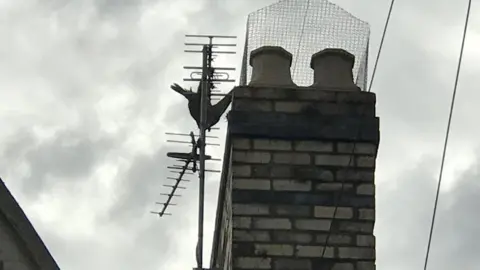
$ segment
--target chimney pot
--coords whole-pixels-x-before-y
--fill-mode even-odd
[[[292,80],[290,68],[292,63],[292,54],[287,51],[283,48],[278,46],[263,46],[252,51],[250,55],[250,64],[252,67],[252,74],[249,86],[284,86],[288,87],[295,86]]]
[[[336,90],[354,91],[358,91],[360,90],[353,81],[353,75],[352,71],[355,61],[355,56],[344,49],[332,48],[327,48],[312,55],[310,67],[314,70],[314,82],[313,87],[332,88]]]

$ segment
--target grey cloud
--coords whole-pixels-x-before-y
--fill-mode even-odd
[[[69,265],[73,265],[75,269],[120,269],[130,270],[142,265],[142,270],[157,269],[170,257],[175,255],[175,250],[181,249],[182,243],[178,241],[181,236],[181,232],[196,226],[196,215],[192,213],[192,208],[195,209],[198,200],[196,176],[188,177],[193,181],[181,183],[188,189],[176,191],[182,196],[174,199],[175,206],[171,206],[167,211],[173,214],[159,219],[155,214],[148,215],[149,211],[161,209],[159,205],[155,205],[155,201],[163,202],[165,198],[160,196],[160,192],[169,193],[169,189],[161,186],[172,182],[166,179],[167,173],[166,166],[176,164],[165,156],[166,152],[172,150],[170,147],[162,147],[151,156],[138,156],[130,167],[127,172],[119,176],[116,190],[117,196],[112,207],[106,214],[97,217],[96,222],[100,228],[110,228],[119,229],[129,235],[129,245],[116,245],[107,250],[99,249],[91,250],[91,245],[95,243],[95,239],[76,240],[69,245],[75,250],[70,254],[91,254],[93,260],[65,261]],[[215,205],[217,182],[206,182],[206,209],[214,209]],[[59,256],[65,252],[61,250],[62,241],[58,239],[56,235],[47,235],[48,239],[52,238],[52,249],[58,252]],[[100,236],[101,241],[114,241],[114,239],[104,239]],[[173,149],[178,152],[178,147]],[[70,257],[66,253],[64,257]]]
[[[137,213],[137,215],[132,217],[132,223],[134,226],[123,225],[118,227],[115,224],[105,223],[101,226],[113,228],[111,230],[120,230],[125,233],[120,237],[100,235],[105,231],[99,229],[96,237],[87,237],[71,239],[60,237],[50,229],[43,230],[42,236],[48,244],[49,248],[62,268],[66,268],[74,270],[89,269],[114,269],[125,270],[138,269],[141,265],[141,269],[150,270],[162,269],[162,266],[169,258],[177,256],[182,244],[178,240],[171,236],[175,233],[169,224],[172,222],[172,218],[168,219],[159,219],[152,215],[146,218],[139,218],[143,213]],[[176,230],[185,230],[185,228],[195,226],[187,216],[179,218],[175,218],[176,223]]]
[[[438,149],[442,146],[452,92],[461,34],[461,13],[450,12],[459,18],[451,23],[458,30],[458,35],[450,36],[451,32],[446,32],[440,22],[444,20],[442,16],[436,16],[428,7],[421,5],[412,5],[417,9],[414,13],[410,13],[409,5],[404,2],[397,2],[390,23],[372,91],[377,93],[378,114],[381,119],[381,126],[382,141],[380,148],[381,161],[394,160],[407,153],[413,144]],[[466,76],[468,72],[474,72],[474,66],[467,67],[468,58],[465,54],[464,68],[462,70],[452,132],[452,140],[459,140],[461,135],[463,143],[474,143],[480,131],[475,125],[461,123],[473,123],[473,111],[475,107],[472,100],[477,100],[478,93],[471,87],[476,84],[472,76]],[[382,15],[382,27],[376,26],[377,30],[372,32],[372,46],[370,52],[370,72],[371,72],[377,52],[385,15]],[[452,49],[446,42],[440,43],[443,37],[448,40],[455,38],[458,42],[458,47]]]
[[[113,0],[77,1],[55,0],[49,0],[40,2],[37,7],[48,10],[55,11],[78,10],[85,11],[93,7],[96,15],[103,19],[109,20],[130,19],[135,20],[141,15],[142,11],[161,1],[162,0],[143,0],[139,1],[129,0],[121,0],[117,1]]]
[[[4,160],[3,164],[9,164],[7,163],[14,164],[20,161],[19,159],[26,154],[27,151],[35,144],[37,140],[31,129],[24,128],[16,131],[13,136],[11,136],[5,140],[5,145],[2,150],[2,154],[1,156]],[[5,166],[3,169],[4,170],[8,169]]]
[[[377,256],[379,269],[412,269],[423,268],[424,259],[432,215],[437,179],[438,158],[426,158],[414,168],[405,170],[404,173],[379,185],[377,196],[378,200],[376,233],[377,237]],[[480,249],[479,235],[480,229],[477,225],[479,221],[476,214],[479,202],[480,186],[476,183],[480,176],[478,169],[480,165],[478,162],[456,177],[456,182],[451,190],[442,191],[439,202],[436,223],[431,248],[429,268],[442,270],[453,269],[473,269],[480,263],[480,259],[476,255]]]
[[[178,128],[178,124],[181,123],[182,125],[182,132],[187,133],[191,130],[193,131],[198,129],[192,117],[190,116],[187,105],[188,104],[186,100],[182,100],[182,102],[173,104],[168,108],[165,114],[163,122],[170,126],[174,126]]]
[[[12,166],[21,165],[17,163],[25,162],[28,168],[29,173],[25,178],[14,180],[22,182],[23,191],[28,195],[34,198],[43,192],[48,190],[55,185],[55,181],[50,177],[56,177],[68,181],[74,181],[80,178],[89,176],[97,165],[102,162],[108,152],[115,144],[115,139],[107,137],[94,138],[78,130],[67,130],[58,132],[54,137],[40,143],[30,131],[22,132],[18,132],[15,137],[12,137],[5,150],[2,156],[2,163]],[[9,171],[8,167],[4,165],[3,170]]]
[[[206,28],[210,29],[216,33],[223,35],[231,35],[231,29],[238,27],[237,23],[239,19],[244,19],[245,13],[251,8],[246,5],[236,6],[239,8],[235,10],[230,8],[231,3],[227,3],[227,1],[221,1],[211,0],[206,2],[204,8],[194,14],[192,14],[192,18],[196,18],[197,24],[193,26],[195,31],[199,32]],[[210,14],[216,14],[212,16],[205,16],[206,11],[210,12]],[[200,18],[202,18],[201,20],[197,20]]]
[[[167,100],[169,95],[162,89],[163,85],[158,85],[162,74],[180,52],[179,47],[183,42],[183,26],[175,21],[158,18],[158,36],[152,38],[158,48],[146,43],[145,34],[137,22],[142,13],[137,14],[135,18],[125,18],[120,14],[115,15],[118,20],[107,20],[94,13],[89,12],[91,7],[90,2],[74,2],[64,5],[58,0],[55,5],[42,5],[35,7],[40,10],[29,20],[37,23],[33,24],[25,20],[19,20],[20,15],[27,16],[29,9],[18,9],[16,17],[9,18],[10,26],[9,32],[22,37],[31,44],[35,43],[40,54],[37,58],[16,48],[15,53],[6,52],[4,57],[17,65],[23,66],[22,72],[29,72],[28,76],[36,77],[47,83],[50,90],[60,99],[58,103],[77,107],[87,111],[104,95],[114,95],[120,91],[124,91],[127,84],[136,95],[137,100],[134,112],[147,110],[150,115],[164,95]],[[92,2],[99,10],[108,9],[119,9],[124,5],[126,14],[133,14],[132,1],[127,1],[123,4],[115,1]],[[145,3],[134,2],[143,11],[159,1],[145,1]],[[40,36],[32,35],[32,31],[44,33]],[[10,43],[17,42],[14,38],[7,37]],[[5,67],[7,74],[12,71]]]
[[[75,110],[75,114],[88,119],[82,132],[72,130],[58,135],[58,142],[53,141],[37,146],[38,141],[30,131],[18,131],[16,140],[4,142],[7,147],[0,164],[3,173],[15,165],[25,161],[33,166],[32,174],[25,183],[48,194],[53,184],[47,180],[49,175],[54,175],[66,182],[90,175],[93,169],[113,156],[104,157],[128,138],[129,128],[137,121],[148,121],[160,105],[167,106],[164,125],[186,132],[195,127],[186,110],[186,102],[180,97],[176,99],[168,88],[177,74],[165,73],[166,69],[180,69],[186,56],[181,52],[183,34],[192,33],[234,34],[239,36],[238,45],[242,45],[246,14],[274,1],[190,1],[201,6],[203,10],[185,15],[187,22],[175,24],[165,20],[158,23],[158,43],[153,49],[147,45],[138,19],[155,4],[168,1],[69,1],[54,1],[41,1],[34,9],[19,11],[7,19],[8,23],[0,29],[8,43],[0,45],[0,70],[5,74],[22,73],[22,81],[40,74],[57,100]],[[442,36],[445,24],[459,24],[463,7],[442,1],[433,6],[413,1],[398,3],[393,15],[373,91],[378,93],[378,113],[382,120],[381,159],[393,164],[412,148],[412,141],[439,141],[442,136],[454,72],[454,62],[429,49],[429,36]],[[162,269],[168,257],[174,257],[180,261],[193,257],[193,251],[177,240],[179,236],[195,229],[197,182],[186,183],[188,188],[176,202],[180,205],[171,209],[175,215],[165,219],[144,215],[155,208],[154,202],[161,199],[158,193],[166,190],[160,186],[166,182],[165,153],[172,148],[159,146],[152,156],[137,155],[127,161],[132,163],[119,173],[116,183],[117,197],[112,208],[104,215],[91,208],[99,230],[97,237],[65,238],[51,228],[40,228],[43,237],[62,267],[66,269],[136,269],[141,264],[143,269]],[[387,179],[378,189],[378,219],[377,232],[379,269],[404,269],[421,267],[435,185],[434,178],[438,161],[427,161],[412,169],[413,161],[405,162],[405,172],[396,179]],[[474,235],[478,235],[474,213],[478,188],[472,179],[479,178],[472,170],[453,190],[443,195],[432,253],[432,269],[472,269],[475,258],[467,250],[478,250]],[[121,112],[129,115],[126,127],[116,139],[105,136],[93,119],[97,116],[92,109],[100,97],[116,94],[127,86],[137,95],[133,111]],[[375,55],[389,2],[370,1],[371,5],[353,1],[338,1],[339,5],[372,24],[371,65]],[[473,140],[478,128],[461,123],[475,121],[477,93],[471,87],[476,79],[472,73],[463,78],[464,91],[459,97],[457,132],[464,133],[468,140]],[[207,190],[207,211],[214,215],[218,176],[209,176]],[[103,232],[109,229],[122,232],[132,240],[125,242]],[[58,22],[59,32],[48,32],[50,19]],[[17,36],[36,46],[23,48]],[[59,143],[77,139],[77,143],[66,147]],[[202,15],[208,9],[215,14],[206,18]],[[174,250],[183,247],[182,252],[173,254]]]
[[[378,113],[382,122],[382,140],[380,148],[380,164],[395,166],[394,168],[379,168],[379,177],[385,176],[390,169],[400,174],[393,179],[385,179],[378,187],[377,256],[379,269],[393,269],[422,268],[424,259],[435,192],[439,163],[438,156],[434,159],[427,157],[420,158],[421,162],[411,161],[400,167],[398,160],[406,158],[406,154],[417,150],[415,145],[435,148],[435,154],[440,156],[452,91],[461,34],[462,13],[441,3],[443,12],[439,13],[438,6],[430,7],[418,3],[414,5],[398,2],[393,14],[373,90],[377,93],[378,103]],[[429,269],[473,269],[478,262],[475,255],[480,247],[469,240],[476,241],[477,228],[467,226],[468,230],[457,229],[464,224],[477,224],[474,214],[478,199],[473,195],[467,197],[462,194],[468,190],[477,195],[480,190],[474,184],[472,172],[477,170],[477,163],[466,174],[456,177],[460,179],[453,190],[442,194],[432,246]],[[472,102],[478,94],[472,91],[470,86],[475,85],[472,77],[462,76],[454,119],[454,127],[451,140],[459,141],[458,135],[463,133],[464,144],[477,144],[475,136],[479,131],[477,127],[467,124],[471,116],[462,111],[473,110]],[[442,41],[442,35],[451,34],[446,30],[445,21],[459,31],[456,37],[445,36],[445,39],[458,38],[458,48],[454,50],[445,44],[431,43],[433,36],[435,41]],[[432,46],[444,49],[444,53],[452,57],[439,56],[439,50],[432,50]],[[372,50],[370,54],[376,56],[376,50]],[[380,31],[375,34],[380,38]],[[373,64],[374,57],[370,57]],[[468,67],[463,72],[468,72]]]
[[[171,151],[180,152],[184,151],[188,152],[187,148],[169,146],[158,149],[153,156],[137,156],[128,170],[124,175],[119,178],[116,203],[110,210],[107,217],[105,217],[108,222],[116,222],[120,224],[127,224],[133,221],[132,217],[149,208],[149,211],[154,210],[158,210],[162,207],[154,204],[156,200],[161,203],[165,201],[165,197],[160,196],[160,193],[169,193],[171,188],[162,186],[163,184],[172,185],[175,181],[166,179],[168,177],[175,177],[177,174],[170,173],[166,166],[180,165],[184,162],[178,162],[166,157],[166,153]],[[197,176],[187,175],[184,178],[192,181],[179,184],[187,189],[178,189],[176,194],[182,195],[181,197],[173,199],[172,203],[177,203],[181,207],[173,206],[167,211],[172,211],[176,215],[181,215],[185,214],[186,206],[190,206],[197,203]],[[218,181],[207,182],[206,188],[208,193],[216,193],[215,187],[218,186]],[[215,196],[206,196],[209,197],[208,203],[214,204]]]
[[[121,177],[117,183],[116,201],[115,204],[109,211],[106,221],[113,222],[117,222],[120,224],[135,222],[134,216],[145,211],[147,207],[153,208],[149,210],[155,210],[154,200],[157,199],[161,200],[160,191],[163,189],[161,184],[166,184],[167,180],[167,173],[166,166],[169,161],[165,154],[166,154],[168,148],[161,148],[152,156],[140,156],[136,157],[127,172]]]
[[[140,155],[135,157],[132,164],[117,177],[114,189],[115,196],[112,207],[105,213],[97,212],[93,204],[91,216],[95,216],[95,225],[97,232],[95,237],[60,236],[52,226],[46,227],[40,222],[37,227],[47,245],[58,262],[63,268],[76,269],[109,269],[130,270],[142,265],[142,269],[148,270],[161,268],[169,258],[178,258],[180,252],[185,253],[184,243],[179,241],[183,233],[196,226],[196,215],[194,210],[197,206],[198,196],[196,176],[187,177],[193,181],[182,183],[187,189],[176,191],[183,197],[173,198],[176,206],[172,206],[167,210],[174,215],[161,218],[148,212],[160,210],[160,205],[154,205],[156,201],[162,202],[166,199],[160,193],[168,193],[169,189],[161,186],[172,182],[166,179],[167,173],[166,166],[176,163],[165,156],[167,151],[185,151],[189,147],[161,147],[152,155]],[[57,148],[44,145],[40,148],[44,150],[52,149],[51,157],[45,156],[45,151],[32,153],[28,146],[24,152],[33,156],[30,160],[40,160],[40,164],[35,165],[36,170],[31,175],[54,174],[63,180],[72,179],[72,171],[67,169],[72,165],[68,161],[78,164],[81,158],[73,159],[78,148],[61,149],[61,142]],[[215,202],[218,185],[217,177],[209,177],[206,186],[206,201],[207,217],[212,215],[215,208]],[[103,163],[92,156],[91,147],[79,157],[90,156],[93,160],[87,164],[91,166]],[[73,172],[89,176],[91,169],[83,166]],[[63,142],[68,142],[70,137],[66,135],[56,141]],[[50,186],[44,185],[42,194],[48,194]],[[25,184],[36,184],[33,179],[24,180]],[[66,164],[56,164],[50,163],[54,159],[58,161],[66,162]],[[115,232],[123,234],[119,239],[115,239]],[[194,254],[193,248],[188,252]],[[206,247],[210,239],[206,239]],[[27,135],[24,141],[28,141]],[[93,147],[98,151],[99,147]],[[30,189],[35,190],[32,185]]]
[[[131,9],[142,8],[147,8],[151,5],[160,2],[157,0],[143,0],[139,1],[131,0],[123,0],[119,1],[113,0],[99,0],[94,2],[97,9],[100,14],[108,14],[112,12],[119,12],[121,11],[131,13]]]
[[[34,53],[28,54],[18,46],[16,39],[6,37],[14,51],[0,50],[4,64],[1,69],[11,73],[15,72],[4,63],[22,67],[17,73],[22,72],[23,78],[40,77],[47,85],[44,94],[54,96],[57,105],[62,105],[72,110],[74,116],[78,116],[81,124],[58,134],[48,142],[40,142],[31,131],[18,131],[13,141],[4,142],[7,149],[2,152],[2,172],[10,175],[6,181],[21,182],[21,189],[32,203],[37,202],[38,195],[50,195],[56,183],[52,178],[59,183],[78,183],[76,179],[89,177],[95,168],[117,157],[110,152],[120,147],[130,134],[129,126],[135,127],[136,120],[146,121],[158,112],[159,103],[166,92],[161,85],[168,86],[171,82],[165,82],[163,73],[178,58],[177,51],[183,42],[183,24],[171,23],[166,29],[159,25],[157,50],[148,45],[137,20],[146,7],[107,7],[114,2],[96,2],[96,12],[90,13],[90,2],[70,2],[55,1],[30,9],[17,9],[17,17],[9,18],[10,26],[6,34],[21,36],[30,44],[35,43]],[[132,163],[129,168],[121,168],[114,187],[117,194],[112,208],[105,215],[96,210],[93,204],[90,215],[95,217],[98,234],[94,237],[79,237],[62,235],[51,226],[47,227],[37,226],[45,241],[62,268],[75,269],[136,269],[140,265],[145,269],[161,269],[169,257],[178,257],[178,253],[172,253],[183,245],[175,235],[195,227],[196,214],[191,214],[197,201],[196,182],[187,183],[188,188],[177,202],[179,206],[171,209],[174,215],[160,220],[154,215],[147,214],[151,210],[158,210],[153,202],[163,200],[158,193],[167,191],[160,186],[165,183],[167,161],[165,155],[166,148],[160,147],[153,157],[139,155],[127,160]],[[97,116],[95,107],[100,97],[117,94],[125,86],[135,92],[134,112],[128,111],[122,112],[129,116],[125,129],[110,137],[102,133],[99,123],[94,121]],[[207,184],[207,209],[214,209],[217,183],[213,181]],[[12,171],[13,167],[24,163],[30,167],[30,175],[22,179]],[[129,241],[118,239],[108,233],[109,229],[128,235]],[[180,127],[184,124],[177,119],[176,125]],[[63,124],[50,121],[50,126]],[[170,106],[167,93],[165,104]],[[31,34],[41,32],[41,37]],[[30,20],[18,20],[21,16]],[[47,110],[40,113],[48,115]],[[35,123],[41,127],[44,123]]]

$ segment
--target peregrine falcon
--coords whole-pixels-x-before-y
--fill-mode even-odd
[[[186,90],[182,87],[177,84],[171,85],[171,89],[184,96],[188,101],[188,106],[190,114],[196,122],[198,127],[200,128],[200,107],[202,88],[200,82],[197,92],[193,92],[192,90]],[[222,115],[230,104],[232,99],[231,90],[227,95],[222,98],[219,102],[214,105],[211,104],[210,100],[208,100],[207,105],[207,121],[206,129],[210,132],[211,127],[218,123]]]

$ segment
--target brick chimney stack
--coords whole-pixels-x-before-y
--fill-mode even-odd
[[[262,47],[251,53],[251,62],[253,69],[252,80],[248,86],[235,88],[232,109],[228,116],[229,124],[225,161],[212,257],[212,267],[225,269],[320,270],[375,270],[375,238],[373,234],[375,218],[375,191],[374,180],[375,164],[379,139],[379,120],[375,115],[375,94],[361,91],[353,82],[352,69],[355,60],[353,55],[341,49],[326,49],[313,55],[311,66],[314,70],[314,81],[312,87],[298,87],[292,81],[290,70],[292,55],[281,47]]]

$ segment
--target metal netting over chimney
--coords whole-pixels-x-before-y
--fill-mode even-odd
[[[310,86],[313,82],[313,71],[310,67],[311,55],[325,48],[340,48],[346,50],[355,56],[355,63],[353,69],[353,75],[356,83],[362,90],[366,90],[367,78],[368,52],[370,29],[368,23],[362,21],[336,5],[326,0],[284,0],[249,14],[247,24],[246,39],[240,81],[240,85],[246,85],[251,78],[252,70],[249,64],[249,56],[252,51],[263,46],[280,46],[293,54],[292,69],[292,79],[298,86]]]

